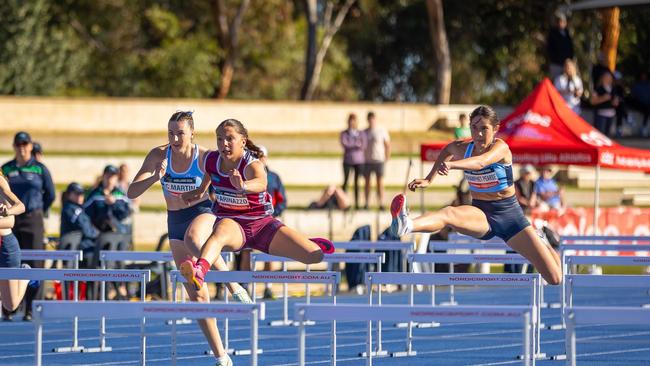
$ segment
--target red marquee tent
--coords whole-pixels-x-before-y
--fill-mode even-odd
[[[598,166],[607,168],[641,170],[650,173],[650,150],[635,149],[622,146],[603,135],[571,110],[549,80],[545,78],[524,101],[508,116],[502,120],[499,135],[510,146],[515,163],[529,163],[535,165],[552,164]],[[421,157],[423,161],[434,161],[440,151],[448,142],[426,143],[421,146]]]
[[[502,119],[498,136],[507,142],[513,154],[514,163],[539,165],[550,164],[596,166],[596,180],[594,204],[594,223],[598,217],[599,195],[599,177],[600,167],[619,169],[629,169],[650,173],[650,150],[637,149],[621,146],[602,134],[570,109],[549,79],[544,79],[524,101],[509,115]],[[421,160],[430,162],[435,161],[439,153],[448,142],[437,142],[421,144]]]

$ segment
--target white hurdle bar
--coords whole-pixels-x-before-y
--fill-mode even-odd
[[[646,243],[650,243],[650,236],[631,236],[627,235],[621,236],[582,236],[578,235],[574,236],[567,236],[563,235],[561,238],[561,244],[567,243],[591,243],[595,244],[600,243],[614,242],[615,241],[620,243],[621,242]]]
[[[54,319],[74,317],[92,318],[103,317],[108,317],[112,319],[151,318],[163,319],[187,317],[194,319],[201,319],[214,316],[243,319],[250,318],[251,326],[251,349],[256,350],[258,343],[258,321],[265,318],[265,309],[264,304],[233,304],[211,303],[181,303],[159,302],[127,302],[119,301],[97,302],[93,301],[85,302],[70,302],[36,301],[34,305],[35,347],[35,365],[41,366],[42,358],[43,322],[48,319]],[[140,365],[146,365],[146,336],[145,329],[141,327],[140,336]],[[176,332],[173,328],[171,353],[172,359],[172,365],[176,365]],[[257,352],[251,352],[251,365],[257,366]]]
[[[489,263],[512,264],[531,264],[528,260],[519,254],[512,253],[510,254],[455,254],[433,253],[422,253],[420,254],[410,254],[407,256],[409,263],[429,263],[433,266],[437,263],[441,263],[450,264],[450,270],[453,274],[453,263]],[[450,300],[448,305],[457,305],[455,297],[455,289],[453,285],[450,286]],[[431,286],[431,305],[435,305],[435,286]],[[541,294],[541,300],[543,304],[543,291]]]
[[[385,262],[385,253],[374,253],[353,252],[349,253],[339,253],[325,254],[322,262],[327,263],[327,271],[331,271],[333,263],[371,263],[377,265],[377,270],[381,272],[381,264]],[[257,262],[282,262],[282,271],[287,271],[287,263],[296,261],[289,258],[271,255],[264,253],[251,253],[251,267],[254,271]],[[294,321],[288,318],[288,284],[283,282],[283,319],[269,322],[269,326],[282,326],[295,325]],[[306,296],[306,302],[310,304],[310,296]],[[253,294],[255,291],[255,285],[253,282]]]
[[[147,270],[108,270],[86,269],[48,269],[32,268],[28,269],[20,268],[0,268],[0,279],[39,280],[80,281],[87,281],[91,282],[100,281],[104,281],[127,282],[136,281],[140,282],[142,295],[146,290],[146,283],[150,277],[150,272]],[[73,343],[71,347],[62,347],[53,349],[53,352],[89,352],[93,350],[79,345],[78,338],[78,318],[74,316],[73,323]],[[104,335],[103,328],[100,332],[100,345],[104,345]],[[76,290],[72,303],[78,303],[78,294]],[[103,350],[111,350],[109,346]]]
[[[650,308],[626,307],[620,307],[580,306],[578,307],[571,307],[567,309],[567,327],[565,339],[566,355],[566,366],[576,366],[576,327],[579,325],[646,325],[650,324]]]
[[[368,303],[372,306],[372,285],[378,285],[378,293],[381,294],[381,285],[396,284],[409,285],[409,305],[414,305],[414,296],[413,285],[463,285],[492,287],[496,286],[503,287],[517,287],[530,289],[530,299],[529,304],[535,311],[531,319],[533,330],[534,355],[538,359],[546,356],[541,352],[539,339],[540,335],[540,315],[539,310],[541,295],[541,274],[486,274],[464,273],[460,274],[440,273],[367,273],[365,282],[369,290]],[[418,353],[412,349],[412,343],[413,339],[412,328],[415,322],[409,321],[406,340],[406,347],[404,352],[394,352],[390,355],[395,357],[414,356]],[[383,355],[381,335],[381,322],[378,322],[377,337],[377,346],[372,355]],[[379,296],[378,305],[383,305]]]
[[[501,238],[495,237],[487,240],[483,240],[475,238],[474,237],[458,233],[450,233],[448,237],[448,241],[458,243],[481,243],[485,244],[490,243],[495,243],[497,244],[501,243],[505,243]]]
[[[633,244],[604,244],[605,241],[600,240],[600,244],[570,244],[562,243],[560,246],[560,254],[563,277],[571,273],[571,268],[568,268],[566,261],[567,256],[567,252],[575,252],[576,254],[581,251],[585,251],[589,254],[594,251],[598,252],[603,251],[607,252],[624,251],[643,252],[650,251],[650,244],[649,246]],[[564,317],[565,313],[564,311],[566,283],[567,282],[563,281],[560,290],[560,305],[562,308],[562,324],[554,325],[549,326],[549,329],[558,330],[565,329],[566,326]],[[577,238],[583,238],[581,237],[570,237],[568,238],[574,238],[566,241],[584,241]],[[596,256],[588,255],[592,258]],[[585,263],[588,264],[597,264],[595,263]],[[603,237],[595,237],[599,239]],[[588,242],[588,239],[583,240]]]
[[[336,304],[336,292],[337,286],[340,281],[340,273],[336,272],[288,272],[266,271],[229,271],[225,272],[215,271],[209,271],[204,279],[205,283],[224,283],[228,282],[251,283],[303,283],[324,284],[332,286],[332,302]],[[176,293],[178,283],[185,283],[186,279],[181,275],[180,271],[175,270],[170,272],[173,292],[173,302],[177,299]],[[245,355],[253,350],[238,350],[229,348],[228,323],[226,322],[224,333],[224,348],[230,353],[238,355]],[[262,354],[262,349],[258,349],[257,352]],[[255,298],[253,293],[253,299]]]
[[[514,323],[522,325],[523,333],[523,352],[524,356],[522,360],[524,365],[535,365],[535,358],[531,357],[534,347],[532,340],[532,333],[531,320],[534,316],[535,311],[534,307],[518,306],[465,306],[432,308],[431,306],[415,305],[383,305],[341,304],[337,305],[321,304],[295,304],[294,319],[300,323],[299,333],[298,366],[306,365],[305,351],[306,329],[303,323],[308,320],[321,321],[363,321],[368,322],[366,334],[366,365],[372,365],[372,335],[371,322],[376,321],[391,321],[424,322],[443,321],[451,323],[479,322],[484,323]],[[336,359],[332,358],[332,365],[336,365]],[[331,347],[336,349],[336,342]]]

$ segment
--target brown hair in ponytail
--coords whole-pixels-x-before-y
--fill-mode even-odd
[[[235,119],[226,119],[219,124],[215,131],[218,136],[219,130],[227,127],[231,127],[235,129],[235,131],[244,137],[246,141],[245,148],[253,153],[257,158],[261,158],[264,155],[262,151],[258,146],[254,144],[252,140],[249,138],[248,131],[241,122]]]

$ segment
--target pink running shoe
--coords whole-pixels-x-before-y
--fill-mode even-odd
[[[334,253],[335,249],[335,248],[332,242],[326,239],[322,238],[312,238],[308,239],[310,240],[318,245],[323,253],[325,254],[329,254]]]
[[[391,205],[391,210],[392,220],[390,228],[390,232],[395,236],[400,237],[407,234],[411,232],[413,226],[413,222],[408,216],[408,211],[406,203],[406,198],[404,194],[397,194],[393,199]]]
[[[204,283],[205,274],[203,272],[200,266],[197,266],[190,257],[181,263],[180,268],[181,273],[186,279],[190,284],[194,286],[195,290],[199,291]]]

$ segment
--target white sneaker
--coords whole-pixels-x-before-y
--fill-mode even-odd
[[[408,211],[406,203],[406,198],[404,194],[399,194],[394,197],[391,203],[391,214],[393,218],[391,223],[390,230],[391,234],[395,236],[400,237],[409,233],[412,232],[413,222],[408,216]]]
[[[231,358],[227,355],[224,356],[219,358],[218,357],[216,365],[214,366],[233,366],[233,363]]]
[[[235,291],[232,295],[233,299],[238,302],[245,304],[252,304],[253,302],[251,298],[247,292],[245,288],[240,288],[239,290]]]

